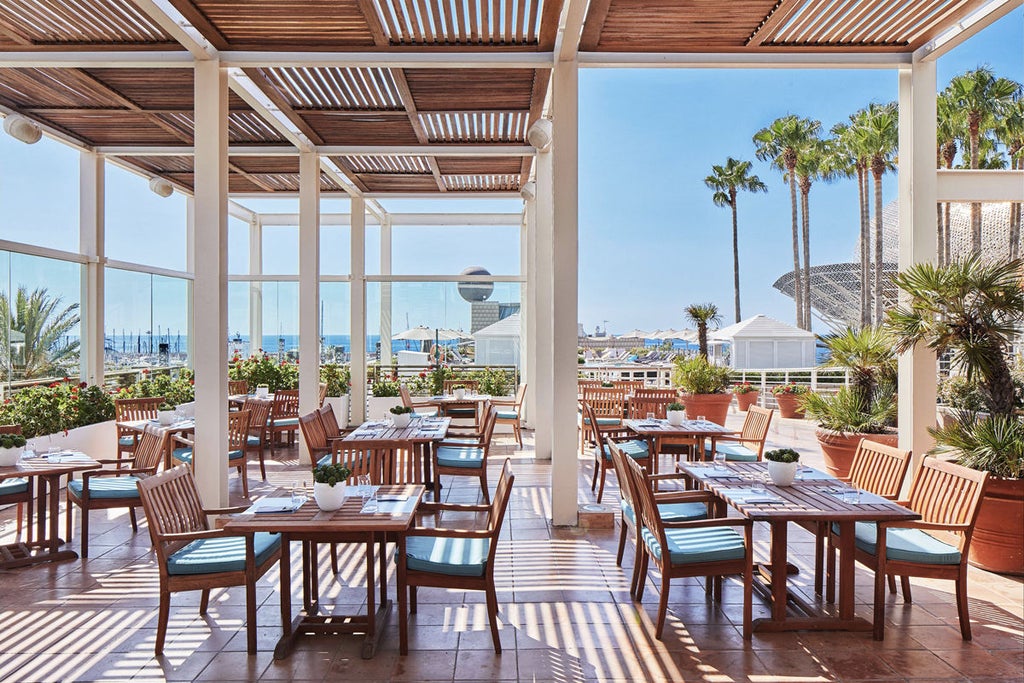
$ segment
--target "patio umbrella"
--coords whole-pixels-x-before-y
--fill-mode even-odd
[[[647,332],[637,329],[631,331],[618,336],[621,338],[637,338],[642,340],[646,339],[651,338],[651,334]]]

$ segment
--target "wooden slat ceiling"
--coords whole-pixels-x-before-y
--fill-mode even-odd
[[[244,72],[293,126],[317,145],[524,145],[527,127],[540,116],[551,69],[381,68],[316,67],[250,68]],[[590,0],[580,42],[581,51],[686,53],[827,51],[862,52],[905,52],[915,49],[983,4],[985,0]],[[169,0],[170,4],[217,50],[324,52],[549,52],[554,48],[558,21],[565,0]],[[191,146],[194,134],[192,70],[28,68],[0,68],[0,106],[20,112],[90,146],[111,145]],[[3,0],[0,4],[0,52],[27,51],[183,50],[146,10],[154,5],[130,0]],[[332,160],[357,187],[372,192],[517,191],[529,171],[530,157],[395,156],[335,156]],[[295,157],[231,157],[231,191],[295,191],[299,167]],[[230,93],[229,137],[233,145],[286,144],[284,135],[236,94]],[[143,170],[191,187],[192,160],[185,156],[125,158]],[[321,180],[324,190],[339,188],[326,174]]]

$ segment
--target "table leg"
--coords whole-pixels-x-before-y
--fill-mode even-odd
[[[291,611],[291,595],[290,538],[286,533],[281,533],[280,576],[282,636],[275,648],[274,658],[278,660],[285,659],[290,653],[292,649],[296,632],[293,626]]]
[[[47,512],[46,508],[47,494],[46,484],[43,476],[36,477],[36,494],[35,498],[36,508],[36,522],[37,528],[36,541],[40,544],[44,543],[47,539],[46,530],[46,522]]]
[[[309,597],[311,609],[313,613],[319,613],[319,578],[318,555],[318,547],[317,543],[312,541],[308,543],[308,567],[310,568],[309,575]]]
[[[366,544],[367,598],[367,639],[372,638],[376,629],[376,622],[375,591],[376,591],[375,566],[376,557],[375,552],[375,534],[371,533],[369,539]]]
[[[787,545],[788,523],[784,521],[770,523],[771,533],[771,570],[772,620],[776,622],[782,622],[786,621],[787,599]]]
[[[839,616],[841,620],[852,620],[854,616],[855,563],[854,522],[846,521],[839,521],[839,528],[840,532],[839,551]]]

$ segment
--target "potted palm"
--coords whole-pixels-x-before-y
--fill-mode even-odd
[[[799,453],[792,449],[785,448],[766,451],[763,458],[767,461],[767,471],[773,483],[779,486],[790,486],[794,480],[799,466]]]
[[[979,391],[984,413],[968,409],[958,411],[955,420],[941,429],[930,430],[937,443],[930,453],[956,459],[960,464],[990,473],[972,538],[969,560],[974,565],[994,572],[1024,575],[1024,430],[1019,412],[1024,402],[1024,377],[1015,377],[1010,358],[1011,343],[1024,324],[1024,286],[1020,277],[1024,264],[1021,259],[989,263],[974,257],[939,268],[928,264],[916,265],[897,275],[894,282],[907,295],[908,303],[889,312],[888,325],[897,338],[896,350],[902,353],[922,343],[939,355],[950,351],[953,364]]]
[[[897,410],[896,399],[896,357],[893,351],[894,339],[885,329],[877,326],[866,326],[858,330],[851,329],[822,339],[831,353],[827,366],[848,368],[850,375],[850,384],[831,395],[808,393],[802,399],[805,412],[819,422],[816,436],[823,453],[826,468],[834,477],[847,478],[858,443],[864,438],[893,446],[897,446],[898,436],[895,427]]]
[[[733,384],[732,391],[736,399],[738,410],[745,412],[748,411],[749,407],[757,402],[759,395],[759,390],[749,382],[741,382],[743,383]]]
[[[725,393],[730,381],[731,369],[712,364],[701,355],[688,359],[677,359],[672,374],[673,384],[682,390],[681,402],[685,405],[687,419],[695,419],[700,415],[720,425],[724,425],[732,398],[731,393]]]
[[[349,406],[350,370],[348,366],[332,363],[320,366],[320,381],[326,383],[326,393],[325,402],[331,406],[340,427],[347,428],[349,417]]]
[[[314,482],[314,498],[319,508],[325,511],[333,511],[342,507],[347,496],[347,489],[346,482],[351,475],[351,469],[339,464],[323,464],[312,467]]]

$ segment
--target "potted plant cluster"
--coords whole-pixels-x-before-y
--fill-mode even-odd
[[[115,438],[113,397],[103,387],[65,380],[47,385],[37,385],[16,391],[0,405],[0,424],[19,424],[26,439],[48,438],[47,446],[97,453],[103,451]]]
[[[339,464],[323,464],[312,467],[314,482],[314,499],[321,510],[328,511],[333,511],[342,507],[347,496],[347,489],[346,482],[351,475],[351,469]]]
[[[411,406],[394,406],[389,409],[392,421],[396,428],[403,428],[408,427],[412,419],[413,409]]]
[[[325,400],[332,408],[340,427],[347,427],[349,419],[349,396],[351,377],[349,367],[334,363],[327,363],[320,366],[320,381],[326,384],[326,395]]]
[[[175,410],[176,408],[175,404],[165,399],[159,406],[157,412],[157,420],[161,426],[169,426],[175,422],[176,416]]]
[[[677,426],[682,425],[685,419],[685,407],[682,403],[676,402],[671,402],[666,407],[666,418],[670,425]]]
[[[715,365],[700,355],[685,360],[677,359],[672,372],[673,384],[682,390],[681,401],[684,405],[688,419],[695,419],[702,414],[708,420],[724,426],[733,394],[725,392],[729,386],[731,372],[729,368]]]
[[[850,373],[850,384],[829,395],[810,393],[803,397],[803,405],[806,413],[818,421],[816,436],[822,449],[826,468],[832,475],[841,478],[847,477],[859,442],[864,438],[893,446],[898,444],[898,435],[895,428],[897,412],[896,393],[896,356],[894,351],[895,339],[888,331],[878,326],[866,326],[858,330],[849,329],[823,339],[831,354],[826,366],[847,368]]]
[[[26,444],[26,440],[24,436],[20,434],[0,434],[0,467],[7,467],[16,465],[23,453]]]
[[[1024,426],[1020,412],[1024,405],[1024,374],[1011,361],[1011,344],[1024,325],[1024,283],[1021,278],[1024,259],[988,263],[973,257],[940,268],[926,264],[915,266],[895,276],[895,283],[907,296],[908,304],[890,311],[888,325],[897,338],[897,352],[905,352],[921,342],[938,354],[950,352],[953,366],[977,388],[984,411],[973,410],[971,405],[955,412],[955,419],[943,428],[930,431],[937,443],[931,454],[952,458],[962,465],[990,473],[983,496],[970,547],[969,561],[974,565],[995,572],[1024,576]]]
[[[799,465],[799,452],[789,448],[783,448],[768,451],[764,453],[764,458],[767,462],[767,471],[773,483],[779,486],[790,486],[794,481]]]
[[[738,410],[745,412],[753,405],[757,402],[759,395],[759,389],[749,382],[741,382],[732,386],[732,392],[735,396]]]
[[[771,391],[778,407],[780,417],[792,419],[804,419],[804,412],[802,404],[802,397],[808,394],[809,390],[806,386],[790,382],[785,384],[773,387]]]
[[[461,384],[457,384],[452,387],[453,396],[458,400],[464,399],[466,394],[466,387]]]

